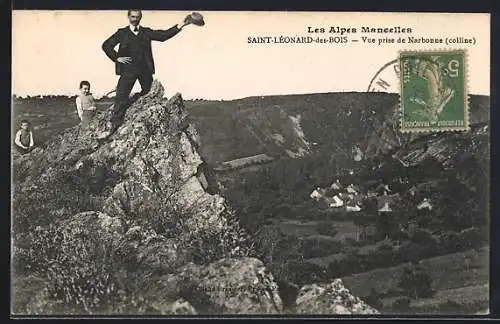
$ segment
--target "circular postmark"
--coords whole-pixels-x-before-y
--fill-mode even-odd
[[[377,123],[367,122],[368,127],[371,128],[370,137],[366,144],[364,152],[365,156],[372,156],[380,151],[387,152],[401,145],[401,141],[399,137],[398,126],[398,122],[397,118],[399,112],[396,108],[392,114],[393,119],[391,120],[390,125],[384,124],[377,126]],[[370,81],[367,88],[366,92],[380,92],[400,95],[400,61],[398,58],[390,61],[381,66],[373,76]]]
[[[395,59],[388,62],[381,67],[379,69],[370,81],[369,86],[368,84],[367,92],[380,92],[395,93],[399,93],[399,76],[400,68],[399,59]]]
[[[369,83],[367,90],[367,92],[377,92],[396,93],[400,94],[400,66],[401,68],[399,57],[388,62],[379,68],[379,69],[372,78]],[[425,61],[431,64],[438,64],[434,60],[414,54],[414,58],[418,60]],[[446,73],[448,72],[445,68],[444,71]]]

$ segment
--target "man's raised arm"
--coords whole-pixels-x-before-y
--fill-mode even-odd
[[[151,41],[152,40],[159,41],[163,42],[171,38],[181,31],[181,30],[183,26],[184,25],[178,24],[166,30],[157,30],[149,29]]]
[[[116,62],[118,57],[118,55],[117,51],[115,51],[114,47],[120,43],[119,32],[119,30],[116,32],[103,42],[102,47],[102,48],[105,53],[112,61]]]

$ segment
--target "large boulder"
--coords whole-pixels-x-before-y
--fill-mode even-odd
[[[107,142],[96,141],[95,135],[107,121],[108,112],[101,112],[86,126],[77,126],[63,132],[44,148],[40,148],[30,154],[16,157],[13,167],[17,171],[14,215],[17,228],[29,233],[37,228],[51,227],[48,233],[61,232],[61,238],[66,244],[63,250],[50,257],[62,261],[67,247],[71,250],[71,242],[81,242],[95,246],[106,246],[120,257],[134,273],[131,277],[144,278],[154,273],[168,273],[192,260],[194,253],[200,262],[211,262],[216,258],[246,255],[246,234],[222,196],[217,191],[217,183],[206,183],[210,178],[203,175],[206,165],[198,153],[199,143],[196,131],[190,122],[180,93],[169,99],[165,98],[162,85],[155,80],[150,92],[130,104],[122,124]],[[34,199],[40,208],[31,208],[24,214],[23,209],[32,204]],[[162,305],[162,312],[168,312],[169,306]],[[36,235],[28,235],[33,240],[37,240]],[[170,302],[174,303],[179,299],[174,297]],[[23,245],[29,249],[30,243]]]
[[[304,286],[299,290],[296,302],[296,309],[298,314],[334,314],[338,315],[359,314],[378,314],[379,312],[357,297],[352,295],[349,290],[345,287],[340,279],[335,279],[334,281],[328,284],[309,284]]]
[[[190,302],[195,308],[197,313],[216,314],[278,314],[283,311],[283,305],[277,289],[277,285],[271,273],[267,271],[264,265],[260,260],[253,258],[225,258],[204,266],[190,263],[172,273],[159,278],[155,282],[148,290],[160,298],[173,298],[170,296],[180,296]]]

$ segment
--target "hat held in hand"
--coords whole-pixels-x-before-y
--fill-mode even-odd
[[[205,24],[203,16],[199,13],[198,12],[194,12],[186,16],[185,21],[186,23],[190,23],[198,26],[202,26]]]

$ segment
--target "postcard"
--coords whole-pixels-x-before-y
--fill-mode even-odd
[[[131,10],[14,10],[12,16],[12,175],[11,316],[98,315],[135,316],[297,315],[352,316],[459,314],[476,315],[489,313],[490,16],[486,13],[187,11]]]

